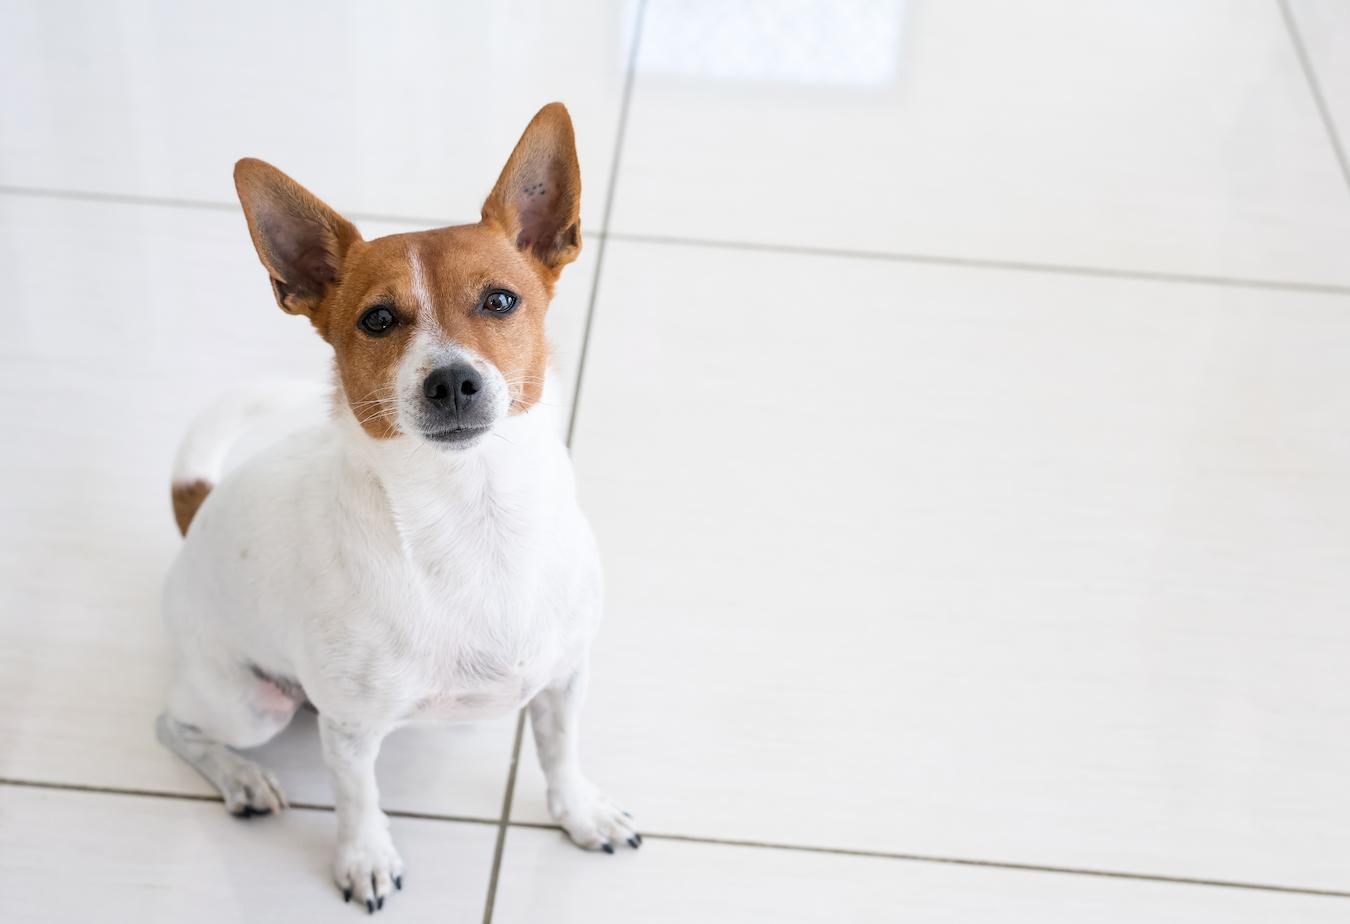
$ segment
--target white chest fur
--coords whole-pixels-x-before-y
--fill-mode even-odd
[[[570,465],[548,416],[531,414],[511,420],[475,451],[429,455],[425,446],[393,440],[367,446],[370,471],[378,480],[373,498],[357,472],[352,482],[372,505],[367,514],[384,527],[367,535],[383,535],[384,549],[360,549],[388,564],[389,578],[381,593],[395,608],[386,613],[399,663],[382,665],[401,679],[406,717],[462,721],[512,711],[569,668],[586,648],[594,626],[589,598],[599,592],[592,538],[575,504]]]

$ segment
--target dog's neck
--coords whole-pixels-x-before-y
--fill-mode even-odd
[[[559,487],[557,456],[562,453],[559,416],[555,411],[556,383],[550,381],[540,402],[527,411],[504,419],[478,444],[467,449],[448,450],[408,435],[376,440],[363,431],[343,399],[335,412],[357,503],[386,509],[406,557],[428,563],[438,562],[457,543],[475,545],[526,542]]]

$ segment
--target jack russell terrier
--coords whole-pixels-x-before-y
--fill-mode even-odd
[[[528,709],[553,817],[578,846],[613,853],[615,844],[641,845],[631,817],[595,788],[578,763],[578,726],[591,642],[601,616],[602,590],[596,543],[575,498],[573,471],[546,396],[545,314],[559,273],[580,253],[580,179],[572,125],[565,107],[554,102],[531,120],[474,224],[364,240],[354,226],[289,177],[258,159],[239,160],[234,178],[254,244],[282,310],[306,316],[335,352],[335,384],[330,421],[290,436],[219,479],[225,452],[256,406],[224,405],[195,424],[179,452],[172,490],[175,514],[186,538],[167,578],[163,606],[175,654],[174,678],[156,736],[221,791],[227,811],[242,816],[280,811],[286,802],[274,775],[232,749],[258,747],[282,730],[305,701],[317,708],[321,743],[336,795],[337,847],[333,873],[340,890],[373,913],[402,882],[404,867],[379,804],[374,764],[383,738],[399,724],[416,719],[465,721]]]

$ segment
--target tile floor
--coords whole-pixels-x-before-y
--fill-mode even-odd
[[[178,543],[165,500],[168,464],[184,424],[212,394],[263,375],[324,375],[324,347],[301,323],[274,310],[231,195],[230,163],[246,152],[274,160],[356,219],[368,235],[471,218],[521,127],[542,101],[565,99],[577,124],[585,187],[586,256],[565,275],[552,316],[558,364],[575,397],[578,485],[606,553],[611,611],[598,647],[585,744],[593,774],[636,812],[651,836],[638,854],[583,855],[549,827],[528,735],[510,786],[516,722],[396,733],[380,758],[382,790],[410,869],[408,889],[383,912],[391,920],[533,922],[1345,921],[1350,918],[1350,177],[1350,7],[1338,0],[1031,1],[957,0],[594,0],[590,2],[194,4],[10,1],[0,9],[0,258],[10,306],[0,357],[0,922],[333,920],[343,913],[325,873],[334,820],[312,721],[301,720],[264,752],[301,808],[245,825],[222,813],[203,782],[156,746],[150,728],[166,677],[157,585]]]

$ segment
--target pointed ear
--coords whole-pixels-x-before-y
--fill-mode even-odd
[[[284,311],[306,315],[316,322],[319,308],[330,287],[339,281],[344,257],[350,245],[361,238],[355,227],[290,177],[263,161],[246,157],[236,164],[234,174],[236,187],[259,258],[270,275],[277,302]]]
[[[580,252],[581,240],[579,223],[580,177],[572,124],[565,106],[555,102],[541,109],[526,128],[482,209],[483,222],[497,225],[525,252],[534,257],[554,279],[564,266],[574,260]]]

